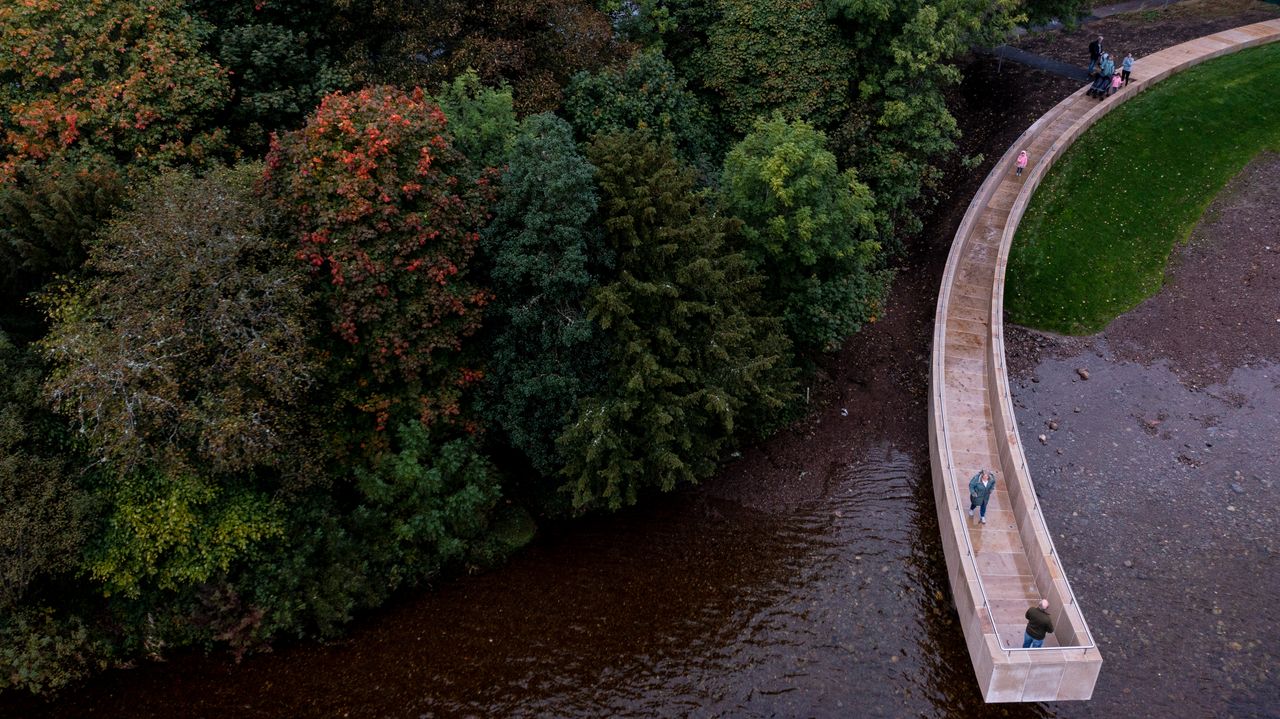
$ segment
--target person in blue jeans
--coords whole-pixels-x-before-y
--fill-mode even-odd
[[[1048,612],[1049,602],[1045,599],[1041,599],[1038,605],[1028,609],[1024,617],[1029,621],[1024,632],[1023,648],[1039,648],[1043,645],[1046,635],[1054,631],[1052,622]]]
[[[971,505],[967,513],[970,517],[974,516],[975,509],[980,507],[979,522],[985,524],[985,515],[989,499],[995,487],[996,481],[995,473],[985,469],[981,469],[970,479],[969,486]]]

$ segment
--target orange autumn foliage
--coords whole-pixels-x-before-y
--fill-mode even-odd
[[[75,3],[55,0],[26,0],[0,3],[0,117],[0,182],[10,181],[21,164],[31,161],[43,162],[73,152],[101,155],[120,163],[154,168],[186,161],[198,161],[225,149],[224,132],[212,126],[229,96],[227,73],[200,49],[199,28],[179,0],[95,0]]]

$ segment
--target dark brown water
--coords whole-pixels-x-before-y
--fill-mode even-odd
[[[744,498],[729,471],[724,482],[734,498],[720,496],[717,485],[665,498],[651,506],[546,539],[501,571],[461,581],[394,609],[353,632],[349,640],[332,646],[294,648],[231,668],[215,661],[192,659],[113,675],[37,716],[159,717],[684,716],[914,716],[985,715],[948,601],[927,470],[918,453],[880,442],[826,479],[818,496],[782,501],[770,490]],[[1016,715],[1043,716],[1036,708],[1019,708]]]

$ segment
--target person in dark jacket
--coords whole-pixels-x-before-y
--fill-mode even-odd
[[[996,482],[995,473],[989,470],[982,469],[970,479],[969,485],[971,505],[968,511],[968,516],[973,517],[975,509],[980,506],[979,522],[985,524],[985,515],[989,498],[994,490]]]
[[[1024,617],[1029,621],[1024,633],[1023,648],[1040,648],[1043,644],[1047,633],[1052,633],[1054,629],[1048,610],[1049,602],[1042,598],[1038,605],[1028,609]]]
[[[1104,38],[1100,35],[1093,41],[1089,45],[1090,62],[1087,73],[1091,76],[1094,74],[1095,67],[1100,63],[1103,52],[1102,42]]]

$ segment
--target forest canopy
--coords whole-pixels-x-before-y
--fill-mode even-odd
[[[1014,0],[760,0],[478,0],[153,0],[25,1],[0,5],[0,368],[0,689],[49,693],[100,670],[182,647],[221,648],[238,657],[284,637],[328,636],[399,591],[500,562],[531,539],[540,523],[613,510],[710,477],[726,456],[794,420],[816,363],[883,312],[894,267],[912,242],[958,133],[945,98],[960,76],[952,61],[972,45],[998,42],[1023,16]],[[1033,5],[1033,15],[1063,11],[1057,2]]]

